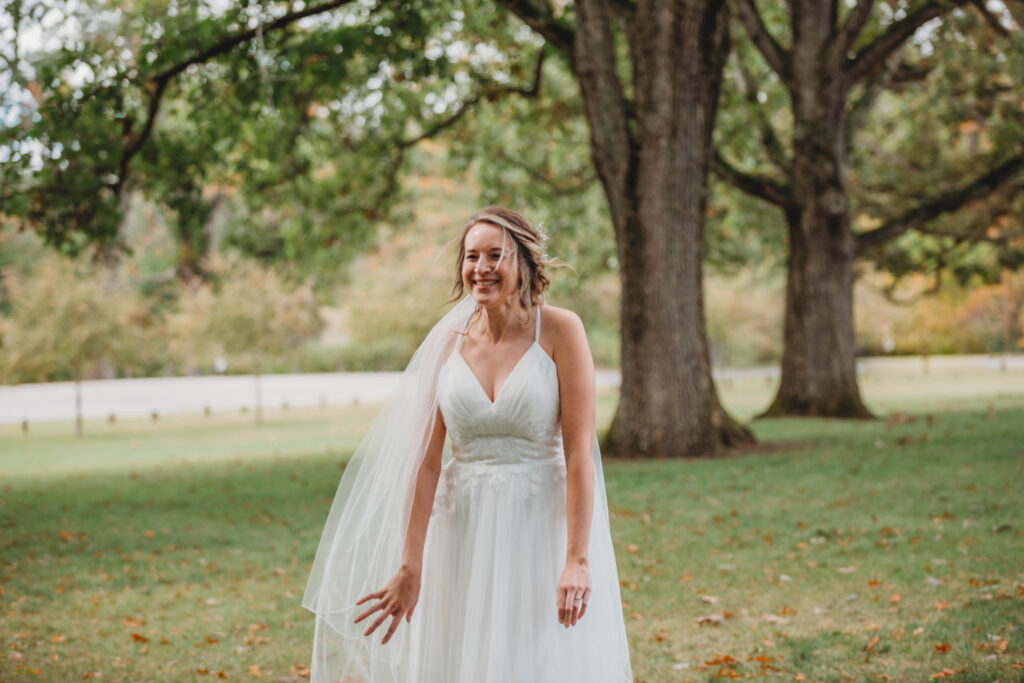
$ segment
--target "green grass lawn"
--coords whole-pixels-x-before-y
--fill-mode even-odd
[[[866,370],[861,382],[871,408],[896,418],[864,422],[778,420],[753,422],[761,447],[710,461],[605,462],[605,468],[633,662],[637,681],[703,681],[739,677],[813,681],[883,680],[924,681],[945,670],[954,681],[1024,681],[1024,374],[933,363],[926,376],[918,359]],[[244,415],[164,417],[159,421],[88,422],[84,439],[71,438],[69,424],[0,429],[0,681],[67,681],[95,678],[111,681],[301,680],[309,657],[313,619],[298,605],[309,565],[344,461],[375,411],[373,406],[268,413],[268,423],[256,429]],[[729,408],[746,419],[765,406],[774,386],[762,380],[729,382],[720,388]],[[601,396],[600,420],[609,419],[615,396]]]

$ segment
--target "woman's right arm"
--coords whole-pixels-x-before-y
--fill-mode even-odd
[[[361,598],[356,604],[360,605],[372,599],[378,599],[377,603],[354,620],[356,624],[378,611],[382,612],[363,634],[368,636],[390,616],[392,620],[387,632],[382,640],[382,644],[389,641],[403,617],[409,622],[418,600],[423,553],[428,525],[441,469],[443,446],[447,431],[439,408],[434,419],[434,426],[425,456],[418,472],[413,502],[403,552],[401,567],[385,588]]]

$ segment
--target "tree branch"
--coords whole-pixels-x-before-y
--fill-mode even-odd
[[[259,30],[264,34],[287,26],[301,19],[333,10],[350,3],[354,0],[331,0],[323,4],[307,7],[302,10],[290,12],[263,26],[238,32],[223,38],[209,47],[179,62],[169,66],[147,80],[146,85],[150,93],[145,122],[141,131],[128,142],[121,155],[117,180],[109,186],[116,192],[120,192],[127,180],[129,163],[133,157],[137,155],[152,133],[165,91],[172,80],[190,66],[204,63],[229,52],[236,47],[253,39]]]
[[[788,84],[790,77],[790,61],[788,52],[777,42],[767,29],[753,0],[735,0],[739,18],[751,40],[773,70]]]
[[[545,59],[546,49],[542,47],[538,55],[534,69],[533,79],[530,85],[525,87],[520,86],[485,84],[480,91],[463,101],[452,114],[427,127],[422,133],[412,138],[398,141],[397,146],[403,149],[411,147],[422,141],[433,137],[454,125],[482,99],[491,100],[509,94],[514,94],[529,98],[537,97],[541,90],[543,66]]]
[[[875,0],[857,0],[856,4],[851,10],[839,31],[834,42],[835,48],[835,54],[838,59],[842,60],[851,49],[869,19]]]
[[[879,245],[900,235],[911,229],[919,229],[928,222],[944,214],[958,210],[971,202],[985,198],[999,189],[1019,172],[1024,170],[1024,153],[1020,153],[1000,164],[987,173],[964,186],[941,196],[933,198],[872,230],[856,235],[857,245],[859,251]]]
[[[574,29],[556,18],[547,4],[541,6],[534,0],[497,0],[497,2],[517,16],[526,24],[560,52],[571,62],[573,58],[573,49],[575,34]]]
[[[970,0],[970,4],[978,11],[993,30],[1002,37],[1008,37],[1010,33],[1009,29],[1002,24],[998,18],[989,11],[983,0]]]
[[[890,86],[902,62],[902,55],[898,53],[903,49],[902,44],[893,56],[886,61],[885,68],[880,72],[872,76],[864,85],[864,90],[850,108],[846,127],[844,132],[845,136],[844,144],[847,151],[852,150],[855,136],[863,127],[868,119],[880,92]]]
[[[847,80],[850,85],[875,72],[893,52],[914,34],[920,26],[934,18],[941,16],[954,8],[964,5],[969,0],[930,0],[889,27],[871,43],[858,51],[855,57],[848,59],[845,69]]]
[[[737,169],[722,157],[720,153],[716,150],[713,157],[711,166],[714,173],[726,183],[747,194],[756,197],[785,209],[792,203],[790,188],[778,182],[762,176],[743,172]]]
[[[789,172],[790,161],[759,99],[754,77],[747,67],[740,51],[736,51],[736,59],[739,72],[738,84],[744,97],[753,109],[755,118],[759,129],[762,144],[769,158],[780,171],[785,174]]]

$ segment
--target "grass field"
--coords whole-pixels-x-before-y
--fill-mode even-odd
[[[926,681],[936,674],[955,681],[1024,681],[1024,371],[1001,372],[936,361],[924,376],[919,360],[872,365],[861,377],[866,398],[885,417],[869,422],[775,420],[752,423],[763,445],[712,461],[605,462],[605,469],[634,669],[638,681],[704,681],[739,677],[813,681],[881,680]],[[301,680],[308,662],[313,620],[298,604],[313,552],[344,461],[375,411],[372,406],[271,413],[266,425],[255,429],[243,415],[165,417],[158,422],[87,423],[85,439],[72,439],[69,425],[35,425],[27,436],[14,427],[0,427],[0,681],[68,681],[95,678],[108,681]],[[720,388],[729,407],[746,419],[767,403],[774,386],[762,380],[729,382]],[[615,397],[605,394],[598,406],[602,422],[610,417]]]

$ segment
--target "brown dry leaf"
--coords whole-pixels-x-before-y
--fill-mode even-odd
[[[705,625],[711,625],[716,626],[722,623],[725,619],[732,618],[735,614],[734,612],[726,611],[721,611],[696,618],[695,621],[698,626]]]
[[[155,533],[151,530],[147,529],[144,532],[144,536],[148,538],[152,538],[155,537]]]
[[[302,664],[297,664],[290,667],[290,671],[292,675],[302,678],[310,678],[310,669]]]
[[[806,680],[805,676],[803,674],[798,672],[795,677],[795,681],[802,682]]]
[[[132,632],[131,637],[134,642],[138,642],[145,643],[149,642],[149,638],[143,635],[138,633]]]
[[[951,646],[948,642],[933,646],[937,652],[944,653],[951,651]]]
[[[101,678],[101,673],[98,671],[91,672],[86,672],[80,677],[83,679],[97,679]]]
[[[877,578],[873,578],[867,581],[867,585],[871,587],[877,587],[881,585],[881,583]]]
[[[937,610],[949,609],[951,607],[950,603],[942,601],[938,601],[934,603]]]
[[[637,545],[633,544],[629,544],[625,547],[629,553],[637,553],[639,549]]]
[[[60,537],[62,542],[67,542],[71,540],[73,535],[71,531],[64,529],[60,529]]]
[[[782,617],[772,614],[767,613],[763,613],[762,618],[765,621],[776,624],[785,624],[790,621],[786,618]]]
[[[66,636],[63,634],[59,634],[52,637],[51,640],[54,643],[62,643],[66,640]]]
[[[885,681],[892,681],[896,680],[895,677],[882,673],[876,673],[874,677],[879,678]]]
[[[248,673],[253,676],[260,678],[264,677],[264,673],[258,665],[250,665],[248,668]]]
[[[904,629],[900,628],[900,629],[892,631],[890,635],[894,640],[899,641],[901,640],[904,634]]]
[[[222,670],[218,670],[216,673],[217,678],[220,679],[227,679],[228,677],[226,673]]]
[[[715,596],[707,595],[702,595],[701,598],[702,601],[710,604],[714,604],[720,602],[720,598]]]
[[[889,599],[889,603],[893,604],[897,603],[901,601],[901,595],[899,594],[892,594]]]
[[[208,675],[210,672],[208,668],[206,667],[199,667],[196,669],[196,673],[202,675]]]
[[[870,652],[873,647],[878,643],[880,639],[878,635],[874,635],[868,644],[864,649],[869,652]]]
[[[730,667],[726,666],[722,666],[713,676],[715,678],[722,678],[737,679],[741,676],[734,670]]]
[[[140,627],[145,624],[145,620],[138,619],[131,617],[125,617],[123,624],[130,627]]]
[[[953,669],[946,667],[942,671],[931,674],[929,677],[930,680],[935,679],[943,678],[953,676],[963,670],[961,669]]]

